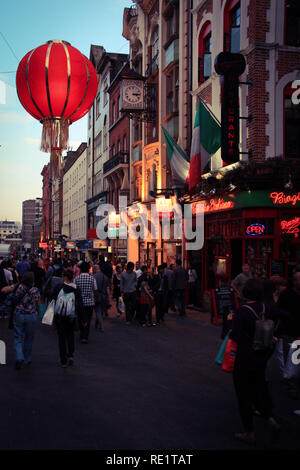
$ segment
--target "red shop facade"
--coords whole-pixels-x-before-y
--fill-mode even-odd
[[[196,213],[197,204],[204,204],[204,245],[202,249],[196,252],[187,252],[187,257],[196,269],[201,283],[202,292],[218,287],[222,283],[229,283],[241,270],[243,264],[248,263],[254,276],[262,278],[277,274],[289,280],[296,270],[300,270],[300,193],[287,193],[276,191],[270,191],[258,190],[256,191],[247,191],[207,200],[193,203],[193,213]]]

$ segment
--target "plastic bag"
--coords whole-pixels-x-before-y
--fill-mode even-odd
[[[215,363],[219,365],[222,365],[227,344],[231,331],[230,329],[229,331],[225,337],[221,345],[217,355],[215,359]]]
[[[227,342],[223,360],[222,365],[222,370],[228,372],[233,372],[234,368],[236,354],[237,348],[237,343],[231,339],[229,338]]]
[[[51,326],[53,323],[54,314],[55,300],[52,300],[49,304],[47,308],[43,317],[42,322],[44,324]]]
[[[118,302],[118,310],[123,313],[125,312],[125,306],[123,298],[120,295]]]
[[[42,319],[47,309],[47,304],[43,303],[41,303],[40,306],[39,315],[37,316],[41,319]]]

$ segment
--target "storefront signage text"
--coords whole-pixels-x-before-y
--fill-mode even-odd
[[[48,244],[46,243],[40,242],[39,244],[39,248],[48,248]]]
[[[223,198],[220,198],[216,199],[212,199],[207,203],[199,202],[201,203],[195,203],[193,204],[193,208],[192,210],[193,214],[200,213],[204,211],[204,213],[211,212],[215,212],[223,210],[226,210],[234,208],[235,204],[233,201],[226,201],[225,202]]]
[[[296,217],[293,219],[288,221],[286,220],[282,220],[280,224],[282,233],[290,234],[294,234],[295,238],[297,238],[299,237],[300,225],[300,217]]]
[[[265,234],[265,227],[263,224],[257,223],[252,223],[254,224],[250,224],[246,229],[246,234],[252,236],[261,235]]]
[[[285,204],[289,204],[293,206],[295,206],[298,201],[300,201],[300,192],[294,194],[286,195],[285,193],[281,192],[274,192],[270,193],[270,195],[271,200],[272,198],[273,204],[276,204],[281,205]]]

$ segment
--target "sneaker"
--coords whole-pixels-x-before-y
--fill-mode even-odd
[[[156,326],[156,323],[154,322],[153,321],[152,325],[149,326]]]
[[[67,368],[68,366],[68,364],[66,363],[62,364],[61,365],[62,368]]]
[[[17,360],[15,364],[15,368],[16,370],[20,370],[23,366],[24,365],[24,361],[22,360]]]
[[[82,339],[81,338],[80,343],[85,344],[89,343],[88,342],[88,340],[86,339]]]
[[[130,325],[132,323],[127,321],[126,324],[126,325]]]

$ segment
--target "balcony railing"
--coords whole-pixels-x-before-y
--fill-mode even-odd
[[[149,64],[148,64],[146,72],[146,76],[149,77],[155,73],[158,69],[158,62],[159,52],[158,50],[156,54],[153,58]]]
[[[103,173],[105,174],[109,172],[113,169],[121,164],[128,164],[129,160],[129,156],[128,152],[119,152],[112,157],[106,162],[104,163],[103,168]]]

